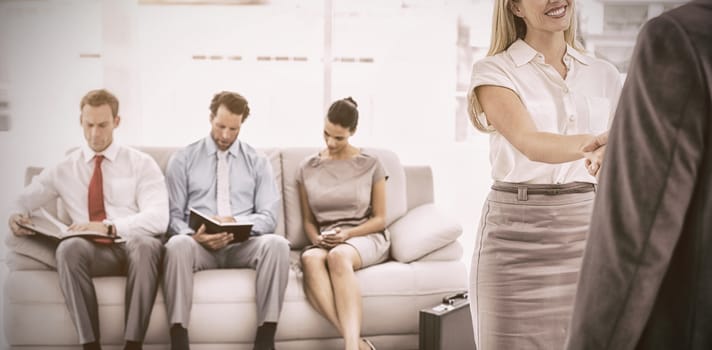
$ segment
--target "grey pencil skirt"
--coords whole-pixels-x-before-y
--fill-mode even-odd
[[[562,349],[566,338],[568,325],[572,311],[579,271],[595,195],[595,185],[584,183],[528,186],[496,182],[483,207],[478,236],[472,260],[470,280],[471,309],[476,341],[479,349]]]

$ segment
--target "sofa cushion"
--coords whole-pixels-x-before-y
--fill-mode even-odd
[[[280,150],[275,148],[262,148],[257,150],[265,155],[270,162],[275,180],[278,188],[278,193],[282,194],[283,192],[282,158]],[[282,203],[278,215],[275,233],[282,236],[286,236],[285,221],[284,203]]]
[[[290,148],[282,150],[283,183],[283,201],[286,218],[286,237],[292,244],[292,249],[300,249],[309,244],[303,230],[301,211],[299,201],[299,192],[297,187],[296,178],[299,166],[305,158],[318,152],[320,148]],[[364,148],[362,152],[377,156],[382,163],[388,176],[386,183],[386,197],[387,211],[386,222],[387,226],[405,214],[407,209],[405,172],[396,154],[388,150],[380,149]]]
[[[308,156],[318,151],[318,148],[291,148],[282,150],[282,163],[283,205],[286,218],[285,226],[286,230],[286,238],[290,241],[292,249],[301,249],[309,243],[303,230],[299,197],[296,179],[298,168],[302,160]]]
[[[407,198],[407,208],[410,210],[421,205],[434,202],[434,196],[432,172],[430,166],[424,165],[411,165],[403,168],[406,174]]]
[[[462,258],[463,254],[463,247],[461,243],[457,240],[456,240],[438,249],[417,260],[421,262],[430,261],[447,261],[458,260]]]
[[[364,148],[362,152],[377,156],[382,163],[388,176],[386,183],[386,226],[389,226],[407,212],[407,196],[405,172],[400,160],[396,154],[390,150],[373,148]]]
[[[31,166],[26,169],[25,174],[25,186],[29,185],[34,177],[38,175],[42,172],[43,168],[44,167],[42,167]]]
[[[179,149],[179,147],[159,147],[141,146],[136,147],[132,147],[151,156],[155,161],[161,170],[165,175],[166,168],[170,159],[175,151]]]
[[[401,262],[410,262],[420,258],[456,240],[462,233],[462,226],[454,220],[437,209],[434,204],[426,204],[415,208],[410,211],[404,216],[389,227],[391,234],[391,254],[394,259]]]

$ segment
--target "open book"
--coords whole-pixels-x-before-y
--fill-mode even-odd
[[[28,225],[24,224],[19,224],[19,226],[52,239],[58,242],[71,237],[82,237],[93,241],[97,243],[116,243],[123,242],[124,239],[117,237],[110,237],[103,232],[87,231],[72,231],[68,230],[68,226],[63,223],[54,217],[44,209],[40,209],[39,215],[32,215],[31,218],[32,223]]]
[[[190,208],[189,226],[193,229],[197,231],[200,225],[205,225],[205,232],[209,234],[225,232],[232,233],[234,237],[232,243],[242,242],[248,239],[251,235],[252,223],[236,222],[222,223],[203,213],[193,208]]]

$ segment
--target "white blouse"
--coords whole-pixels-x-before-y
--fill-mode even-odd
[[[568,45],[564,59],[568,72],[565,80],[552,66],[545,63],[544,56],[520,39],[513,43],[506,51],[481,59],[473,65],[470,94],[474,98],[474,88],[484,85],[493,85],[508,88],[518,95],[539,131],[565,135],[578,134],[600,134],[609,128],[619,98],[621,83],[617,69],[611,63],[583,54]],[[506,182],[540,184],[555,184],[575,182],[596,183],[596,179],[586,171],[583,159],[572,162],[557,164],[548,164],[529,160],[497,131],[490,134],[490,158],[493,180]],[[479,117],[483,125],[488,125],[483,112]]]

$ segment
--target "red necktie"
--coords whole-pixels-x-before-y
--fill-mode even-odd
[[[104,159],[104,155],[97,155],[94,157],[95,165],[93,174],[89,184],[88,195],[88,203],[89,217],[90,221],[103,221],[106,217],[104,205],[103,188],[103,177],[101,169],[101,163]]]

